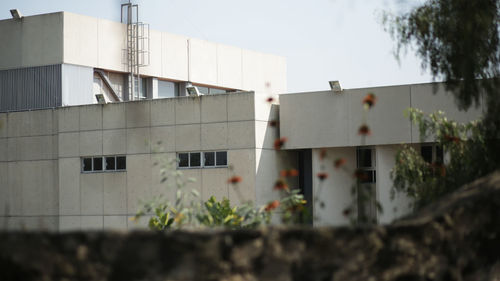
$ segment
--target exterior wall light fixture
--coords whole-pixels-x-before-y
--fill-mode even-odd
[[[333,80],[335,81],[329,81],[329,83],[331,90],[335,93],[339,94],[343,91],[339,81],[337,80]]]
[[[18,20],[23,18],[23,16],[19,10],[17,9],[11,9],[10,12],[12,16],[13,19],[18,19]]]

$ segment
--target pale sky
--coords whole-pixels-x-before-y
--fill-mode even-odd
[[[150,24],[153,29],[199,38],[215,42],[284,56],[287,60],[288,93],[330,89],[327,81],[339,79],[343,88],[355,88],[390,85],[429,82],[433,79],[428,73],[421,70],[420,62],[411,49],[398,63],[393,54],[395,43],[383,29],[379,19],[382,11],[390,11],[394,13],[404,11],[423,0],[253,0],[249,1],[235,0],[132,0],[139,5],[140,21]],[[123,0],[0,0],[0,19],[11,18],[9,9],[18,8],[24,16],[59,11],[65,11],[118,21],[120,20],[120,4],[129,1]]]

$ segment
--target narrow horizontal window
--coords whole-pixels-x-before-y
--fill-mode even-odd
[[[227,167],[227,151],[210,151],[206,152],[186,152],[177,154],[178,163],[177,168],[204,168],[223,167]]]
[[[81,171],[84,173],[102,172],[125,171],[126,169],[126,156],[106,156],[104,157],[85,157],[81,158]]]

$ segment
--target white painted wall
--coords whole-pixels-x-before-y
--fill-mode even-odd
[[[280,117],[281,123],[280,132],[281,136],[287,136],[289,140],[284,148],[287,149],[356,146],[361,145],[380,145],[419,142],[418,129],[405,117],[404,112],[408,107],[415,107],[421,109],[425,112],[430,113],[439,109],[445,111],[450,119],[454,119],[461,122],[475,120],[481,116],[482,108],[470,109],[466,112],[459,111],[451,94],[444,91],[443,87],[437,87],[438,91],[433,95],[433,84],[420,84],[414,85],[395,86],[345,90],[340,95],[329,91],[280,95]],[[377,96],[377,103],[366,115],[368,124],[373,134],[364,140],[358,136],[358,129],[363,121],[363,109],[362,100],[366,94],[371,92]]]

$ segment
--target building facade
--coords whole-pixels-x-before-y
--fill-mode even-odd
[[[58,231],[85,229],[130,229],[143,226],[129,220],[137,211],[141,199],[147,200],[160,194],[173,198],[173,189],[168,187],[169,181],[161,182],[159,159],[179,159],[177,170],[197,180],[187,186],[200,191],[202,199],[227,197],[235,204],[249,199],[260,206],[279,197],[273,186],[282,169],[297,168],[300,176],[289,183],[291,187],[301,189],[313,208],[315,225],[340,225],[348,222],[342,211],[351,201],[352,176],[335,168],[332,160],[343,157],[348,170],[362,168],[370,177],[374,195],[384,208],[384,213],[373,213],[379,223],[387,223],[408,211],[408,198],[390,199],[390,173],[398,146],[403,143],[431,148],[431,154],[437,154],[430,138],[422,144],[416,129],[402,113],[407,107],[416,107],[428,112],[441,109],[458,122],[472,120],[481,117],[482,108],[459,112],[450,93],[445,92],[440,85],[427,84],[344,90],[340,94],[332,91],[286,94],[286,62],[284,58],[152,30],[149,39],[150,64],[141,69],[141,83],[136,96],[131,96],[126,62],[123,55],[127,42],[127,25],[64,12],[0,21],[0,33],[10,40],[0,40],[0,228],[13,230],[26,229],[44,229]],[[362,121],[362,97],[372,91],[378,98],[377,105],[369,112],[368,123],[374,134],[363,140],[356,133]],[[203,96],[188,96],[187,89],[191,85],[197,86]],[[274,141],[280,137],[288,138],[281,150],[274,150]],[[233,175],[241,176],[242,182],[235,187],[226,181]],[[330,176],[321,183],[315,175],[324,171]],[[317,207],[316,197],[327,203],[323,207]],[[270,121],[279,121],[279,128],[269,126]],[[327,159],[320,158],[321,151],[326,151]],[[271,95],[277,102],[266,102]]]

